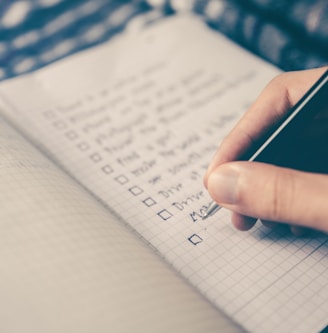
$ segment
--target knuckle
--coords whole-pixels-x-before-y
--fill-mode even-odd
[[[277,75],[273,78],[269,82],[267,86],[268,88],[273,89],[279,87],[286,84],[285,83],[286,79],[289,77],[289,73],[282,73]]]
[[[294,77],[299,73],[295,71],[293,72],[284,72],[277,75],[272,79],[272,83],[274,84],[286,86],[286,82],[288,82],[294,78]]]
[[[293,75],[295,75],[294,73],[286,72],[287,73],[282,73],[274,77],[268,84],[265,89],[266,93],[271,95],[273,94],[276,98],[275,104],[274,108],[277,110],[280,109],[284,111],[289,108],[293,105],[293,99],[291,96],[292,85],[290,84],[293,80],[292,79]],[[277,103],[281,106],[277,108]]]

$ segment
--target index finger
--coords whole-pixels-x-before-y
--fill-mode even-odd
[[[288,72],[281,74],[276,77],[269,83],[249,109],[222,142],[211,162],[204,178],[204,183],[207,188],[207,179],[211,173],[217,166],[230,161],[236,160],[240,156],[262,136],[266,132],[270,130],[284,115],[304,94],[324,72],[328,67],[294,72]]]

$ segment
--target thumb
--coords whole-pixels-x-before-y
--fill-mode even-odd
[[[328,175],[308,173],[261,163],[253,162],[231,162],[219,166],[209,175],[208,182],[208,190],[212,198],[220,205],[240,214],[266,220],[300,225],[328,232]]]

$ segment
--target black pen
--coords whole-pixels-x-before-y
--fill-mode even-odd
[[[328,173],[328,142],[326,138],[323,142],[322,137],[317,138],[321,142],[308,140],[305,136],[299,134],[304,134],[311,123],[315,122],[316,116],[320,114],[324,111],[328,112],[328,69],[325,72],[285,116],[275,127],[264,136],[242,156],[239,160],[257,161],[307,171]],[[214,214],[223,207],[212,201],[208,207],[202,218],[205,219]],[[324,145],[324,152],[318,150],[320,143]],[[328,128],[324,128],[323,133],[328,137]]]

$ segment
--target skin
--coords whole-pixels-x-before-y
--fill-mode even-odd
[[[278,223],[286,223],[294,234],[302,234],[304,230],[313,229],[328,233],[328,175],[299,171],[256,162],[237,161],[239,156],[255,141],[284,115],[286,111],[292,107],[328,68],[324,67],[310,70],[283,73],[272,80],[262,92],[250,108],[223,141],[213,158],[204,177],[204,184],[213,200],[222,206],[232,211],[232,223],[238,230],[247,230],[253,227],[259,218],[265,226],[274,227]],[[328,120],[327,114],[323,120]],[[328,127],[323,128],[328,132]]]

